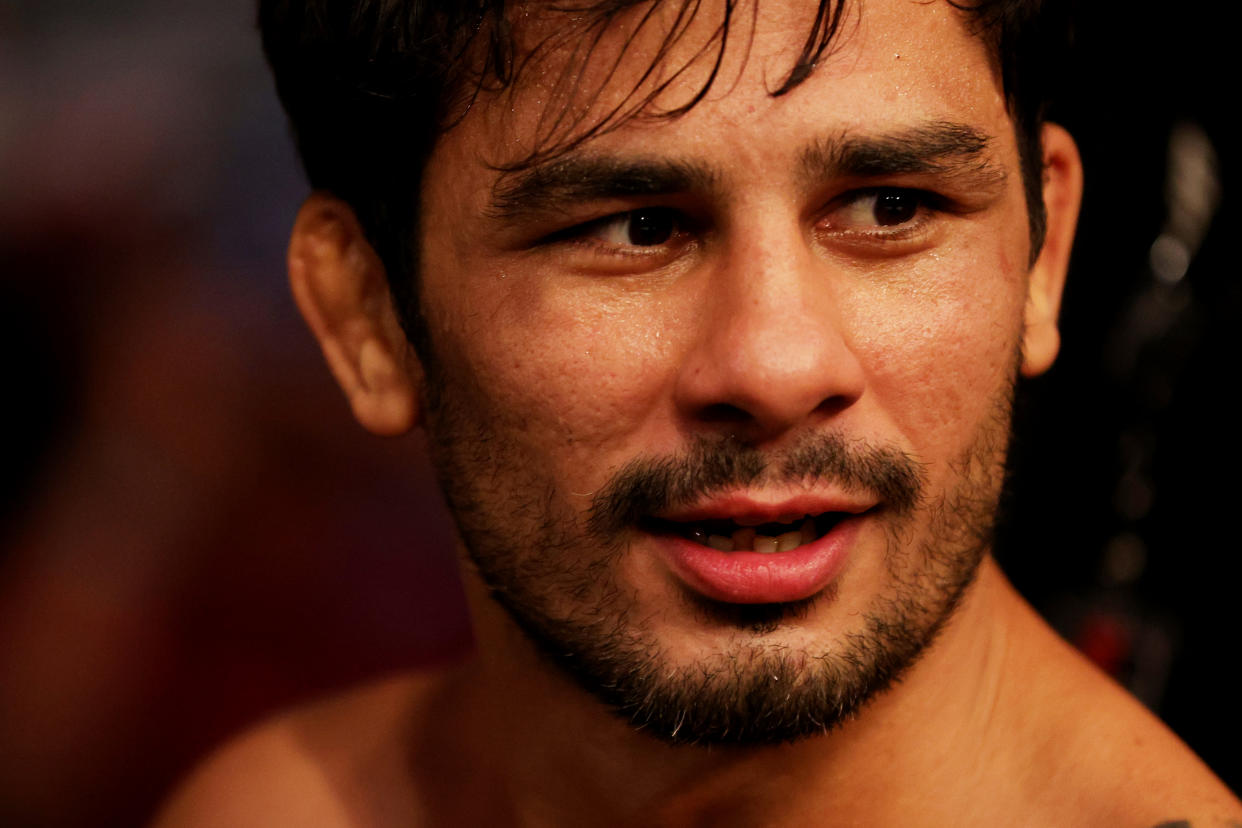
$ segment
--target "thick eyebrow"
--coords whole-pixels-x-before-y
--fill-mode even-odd
[[[995,189],[1005,182],[1007,175],[1003,167],[993,161],[988,150],[991,139],[989,135],[969,125],[944,121],[933,121],[893,132],[874,134],[844,134],[820,140],[803,152],[800,163],[803,174],[810,180],[826,180],[844,177],[871,178],[908,174],[930,174],[961,179],[963,184],[981,189]]]
[[[487,214],[493,218],[504,220],[532,213],[561,212],[578,202],[667,195],[711,188],[715,180],[713,173],[704,166],[667,159],[623,159],[607,156],[567,156],[524,170],[502,174],[493,187]]]
[[[494,184],[486,216],[503,222],[524,216],[567,211],[574,203],[667,195],[716,189],[719,179],[715,171],[703,164],[662,158],[621,158],[605,155],[570,155],[525,169],[503,173]],[[988,150],[990,136],[969,125],[935,121],[888,133],[866,134],[845,133],[817,141],[802,152],[799,165],[806,180],[821,181],[844,177],[869,178],[905,174],[934,174],[962,179],[962,183],[976,189],[993,189],[1007,180],[1004,169],[991,160]]]

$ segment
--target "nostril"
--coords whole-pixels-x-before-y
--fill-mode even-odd
[[[673,391],[678,415],[692,423],[743,434],[749,439],[767,440],[791,429],[840,414],[861,396],[866,385],[866,374],[834,306],[815,297],[791,296],[778,283],[770,296],[748,282],[739,286],[726,284],[722,296],[703,320],[703,329],[680,358]]]
[[[762,410],[750,411],[745,406],[724,402],[720,402],[703,406],[698,413],[699,420],[704,423],[713,424],[735,425],[756,422],[764,420]],[[853,401],[850,397],[843,395],[833,395],[822,400],[813,410],[814,416],[827,418],[837,415],[849,407]]]
[[[716,403],[707,406],[702,409],[699,416],[703,422],[732,424],[750,421],[753,417],[740,407],[727,403]]]
[[[830,417],[838,414],[842,412],[853,404],[854,399],[845,395],[834,395],[828,397],[821,401],[815,409],[815,413],[824,417]]]

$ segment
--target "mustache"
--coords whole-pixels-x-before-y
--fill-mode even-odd
[[[731,436],[715,439],[701,437],[684,453],[663,458],[643,457],[634,460],[611,477],[607,484],[593,495],[589,515],[589,529],[602,537],[634,525],[639,520],[660,511],[689,505],[710,495],[759,483],[805,485],[828,482],[852,493],[865,492],[903,516],[913,511],[923,498],[925,475],[922,464],[905,452],[892,447],[847,440],[841,434],[833,433],[811,434],[795,445],[776,453],[764,452]]]

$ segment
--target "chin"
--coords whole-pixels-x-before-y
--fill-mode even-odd
[[[940,464],[938,478],[928,482],[925,468],[894,447],[878,447],[830,434],[814,434],[784,453],[764,452],[733,440],[703,442],[678,457],[634,461],[596,490],[587,509],[563,493],[556,478],[538,474],[521,458],[489,454],[486,474],[475,467],[467,449],[479,443],[441,431],[437,465],[464,543],[482,583],[546,661],[639,731],[675,745],[781,744],[825,733],[849,720],[914,665],[957,608],[989,547],[1002,474],[1006,424],[997,419],[955,463]],[[735,541],[787,522],[812,523],[802,544],[767,557],[775,573],[769,586],[754,574],[764,566],[757,548],[687,550],[704,528],[733,532]]]
[[[609,587],[591,612],[545,614],[503,588],[491,592],[546,659],[637,731],[673,745],[780,745],[823,734],[854,718],[870,701],[889,689],[921,656],[956,609],[974,577],[986,548],[957,549],[947,560],[944,551],[918,550],[918,557],[939,564],[933,571],[908,572],[880,596],[851,600],[867,607],[862,613],[841,605],[848,592],[848,578],[805,600],[774,604],[732,604],[715,601],[683,589],[675,600],[634,602],[632,589]]]

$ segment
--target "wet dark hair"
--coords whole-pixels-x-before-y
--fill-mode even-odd
[[[575,43],[580,59],[564,69],[564,82],[592,56],[602,34],[623,12],[640,15],[638,29],[649,20],[656,4],[650,0],[567,0],[542,4],[484,0],[259,0],[259,23],[263,44],[311,186],[335,194],[351,206],[385,266],[394,303],[406,333],[420,353],[428,353],[418,309],[416,229],[423,169],[437,138],[463,116],[478,95],[509,91],[534,55],[563,43]],[[1017,136],[1029,212],[1032,261],[1042,245],[1044,226],[1040,134],[1047,98],[1046,77],[1062,35],[1045,8],[1049,0],[945,0],[962,12],[973,33],[985,41],[999,74]],[[589,122],[568,110],[558,113],[529,155],[504,165],[516,169],[557,155],[634,117],[675,117],[697,104],[715,81],[738,8],[737,0],[721,0],[719,21],[709,39],[685,65],[665,69],[660,83],[652,72],[612,111]],[[783,95],[800,84],[830,50],[845,20],[848,0],[821,0],[796,60],[770,94]],[[673,20],[650,65],[653,71],[705,10],[703,0],[665,0]],[[535,8],[542,15],[563,15],[565,25],[532,45],[525,42],[518,13]],[[688,99],[657,111],[654,103],[672,80],[693,67],[704,80]]]

